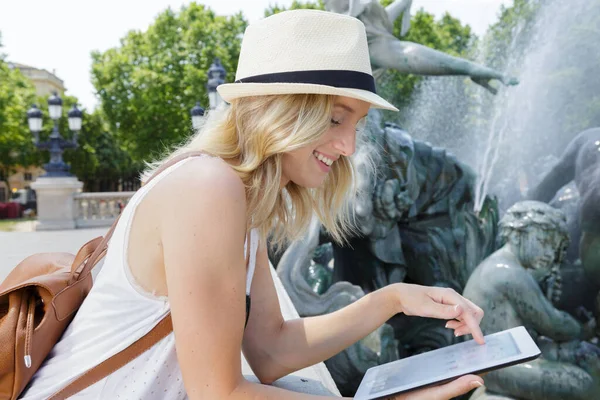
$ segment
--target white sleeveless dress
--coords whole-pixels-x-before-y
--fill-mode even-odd
[[[137,192],[125,208],[111,240],[101,271],[96,278],[92,289],[61,339],[55,346],[20,398],[28,400],[46,399],[83,373],[127,347],[150,331],[170,310],[168,299],[148,293],[136,284],[127,263],[127,247],[131,223],[137,207],[146,194],[164,177],[193,158],[188,158],[168,168]],[[80,392],[71,398],[90,400],[103,399],[187,399],[176,355],[174,334],[171,333],[146,352],[109,376]],[[245,254],[250,250],[246,288],[248,296],[255,267],[258,236],[257,231],[250,231],[250,249],[245,249]]]

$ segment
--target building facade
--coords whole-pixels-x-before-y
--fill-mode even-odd
[[[59,78],[54,74],[44,69],[40,69],[30,66],[13,62],[9,62],[8,64],[10,68],[18,69],[21,73],[31,81],[35,87],[38,96],[47,97],[51,95],[55,91],[62,95],[65,90],[64,81]]]
[[[18,168],[17,172],[12,174],[6,179],[2,170],[0,170],[0,203],[7,202],[11,199],[11,194],[23,189],[28,190],[32,182],[34,182],[37,178],[45,173],[43,168],[32,166],[34,167],[22,168]]]

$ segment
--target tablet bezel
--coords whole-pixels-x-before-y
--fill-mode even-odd
[[[505,358],[503,361],[497,364],[483,366],[480,368],[468,368],[449,374],[422,380],[409,387],[404,386],[399,390],[393,389],[373,395],[369,395],[372,386],[375,380],[367,383],[364,390],[361,390],[363,383],[369,376],[374,371],[386,364],[370,368],[365,375],[354,398],[357,400],[369,400],[384,399],[392,395],[396,395],[430,386],[435,386],[449,382],[459,377],[470,374],[480,374],[494,370],[511,366],[536,359],[541,355],[540,350],[524,327],[521,326],[485,336],[486,340],[492,337],[505,334],[510,334],[519,350],[520,353],[514,356]],[[410,357],[392,362],[393,363],[410,359]],[[448,347],[450,347],[462,344],[467,342],[462,342]],[[361,392],[366,393],[361,396]]]

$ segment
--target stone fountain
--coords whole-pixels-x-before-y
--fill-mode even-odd
[[[567,146],[579,132],[600,125],[600,112],[591,107],[600,92],[600,40],[594,40],[600,20],[600,0],[530,0],[531,15],[512,28],[512,41],[503,50],[502,57],[490,58],[493,68],[484,66],[490,57],[489,41],[481,41],[477,63],[456,58],[392,37],[390,26],[395,17],[403,17],[403,32],[408,29],[411,0],[398,0],[385,8],[372,0],[325,0],[328,10],[355,16],[366,24],[373,67],[379,77],[385,67],[422,75],[455,75],[459,77],[428,78],[418,89],[411,106],[394,121],[384,121],[381,112],[371,110],[365,141],[356,158],[359,169],[359,194],[353,205],[360,233],[351,239],[351,247],[337,246],[315,221],[307,238],[291,244],[278,264],[278,274],[301,315],[315,315],[339,309],[371,291],[397,281],[450,287],[462,292],[479,272],[500,257],[516,256],[513,264],[529,275],[528,257],[506,250],[509,234],[497,235],[499,226],[503,229],[529,212],[555,224],[537,231],[549,233],[543,237],[574,238],[568,248],[569,240],[550,240],[547,246],[554,254],[548,274],[534,275],[531,297],[549,306],[533,306],[535,315],[515,321],[502,319],[489,307],[484,325],[487,333],[521,324],[538,327],[536,337],[545,357],[530,368],[535,371],[524,381],[516,368],[492,373],[489,387],[476,393],[477,398],[572,399],[597,397],[598,383],[595,321],[598,317],[596,274],[600,269],[600,221],[592,204],[600,204],[600,173],[589,173],[582,181],[580,173],[562,174],[563,149],[577,146]],[[410,318],[400,315],[359,343],[326,362],[343,395],[352,395],[367,367],[454,343],[455,339],[440,321]],[[498,225],[499,218],[514,204],[530,197],[550,203],[554,208],[536,203],[518,203]],[[494,279],[512,291],[524,279],[512,277]],[[538,329],[543,320],[559,316],[564,326]],[[521,83],[511,88],[489,84],[495,79],[509,86],[518,82],[499,70],[517,74]],[[599,172],[599,156],[581,168]],[[465,293],[477,299],[477,289],[483,285],[472,284]],[[593,154],[595,139],[587,140],[584,153]],[[374,174],[370,167],[363,155],[369,153],[377,167]],[[548,371],[553,371],[553,385],[543,383]],[[463,74],[485,89],[465,84]],[[581,37],[586,31],[588,36],[584,51]],[[573,325],[573,332],[554,334]],[[492,324],[499,320],[505,321],[503,326]]]

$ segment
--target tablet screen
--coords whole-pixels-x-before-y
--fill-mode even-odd
[[[461,343],[383,365],[367,372],[365,379],[373,382],[368,394],[368,398],[389,394],[390,390],[397,393],[407,386],[417,387],[419,383],[425,380],[439,381],[435,378],[457,376],[457,374],[464,374],[466,370],[478,370],[501,362],[506,359],[520,355],[520,351],[512,335],[508,332],[504,332],[486,338],[486,344],[480,345],[472,341]],[[373,376],[368,376],[370,372]]]

